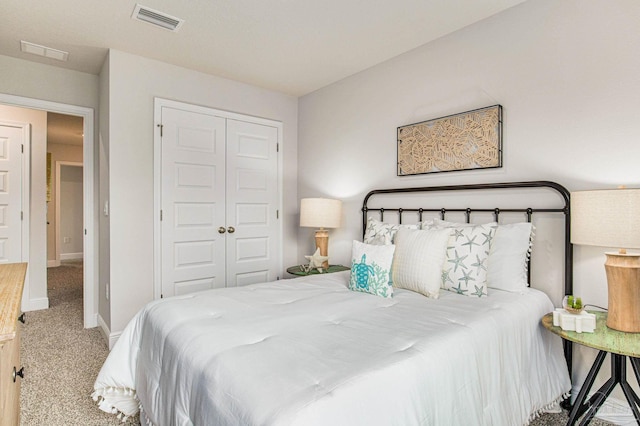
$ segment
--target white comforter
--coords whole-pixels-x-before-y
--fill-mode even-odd
[[[562,398],[571,388],[559,338],[544,330],[539,319],[554,308],[545,294],[530,288],[524,295],[491,290],[489,298],[476,299],[444,291],[437,301],[409,291],[396,289],[392,300],[347,290],[348,272],[286,280],[231,289],[213,290],[149,303],[127,326],[96,379],[94,396],[105,411],[135,414],[139,401],[147,419],[157,425],[513,425],[525,424],[539,411]]]

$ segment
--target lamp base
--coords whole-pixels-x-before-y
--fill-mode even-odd
[[[316,246],[320,251],[320,256],[328,256],[328,242],[329,236],[328,231],[324,229],[320,229],[315,232],[315,240]],[[328,260],[322,263],[322,267],[326,269],[330,266]]]
[[[606,325],[610,328],[625,332],[640,333],[640,254],[606,253],[607,259],[605,264],[608,286],[608,313]]]

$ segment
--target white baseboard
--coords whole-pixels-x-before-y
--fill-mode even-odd
[[[49,301],[47,297],[44,298],[28,299],[24,302],[21,309],[25,312],[40,310],[49,309]]]
[[[623,426],[623,425],[638,424],[631,409],[627,402],[616,398],[608,397],[595,415],[595,418],[609,422],[613,424]],[[574,386],[572,389],[572,395],[578,395],[580,388]],[[591,394],[587,397],[591,398]]]
[[[98,326],[98,314],[93,314],[95,315],[90,315],[89,317],[85,318],[85,322],[84,327],[87,328],[94,328]]]
[[[109,350],[111,350],[119,338],[122,332],[112,333],[110,332],[109,328],[106,324],[102,317],[98,313],[98,317],[97,319],[99,328],[102,336],[108,346]]]
[[[621,400],[609,397],[600,408],[595,417],[602,420],[618,425],[623,425],[638,424],[631,409],[626,401],[621,401]]]
[[[81,252],[79,253],[61,253],[60,256],[60,260],[68,260],[83,259],[84,254]]]
[[[60,266],[60,262],[56,260],[48,260],[47,262],[47,266],[48,268],[53,267],[58,267]]]

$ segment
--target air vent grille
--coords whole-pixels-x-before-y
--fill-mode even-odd
[[[27,53],[42,56],[44,57],[61,61],[68,61],[69,52],[64,51],[45,46],[22,40],[21,41],[21,51]]]
[[[133,19],[142,21],[176,32],[184,22],[184,20],[178,18],[156,10],[147,7],[136,3],[132,16]]]

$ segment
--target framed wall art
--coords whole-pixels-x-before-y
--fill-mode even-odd
[[[443,172],[502,167],[502,105],[496,105],[487,107],[426,121],[397,128],[397,176],[403,176]]]

